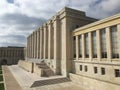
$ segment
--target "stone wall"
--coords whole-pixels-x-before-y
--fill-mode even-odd
[[[33,72],[33,63],[32,62],[24,61],[20,60],[18,63],[18,66],[24,69],[29,72]]]
[[[37,74],[39,76],[43,76],[43,69],[39,68],[39,67],[35,62],[34,64],[34,69],[33,73]]]
[[[69,75],[71,80],[75,83],[80,85],[81,86],[85,88],[85,90],[120,90],[120,85],[111,83],[105,82],[95,79],[83,76],[82,76],[75,74],[70,73]]]

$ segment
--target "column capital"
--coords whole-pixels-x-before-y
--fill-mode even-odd
[[[53,21],[55,21],[59,20],[59,16],[57,15],[53,17]]]

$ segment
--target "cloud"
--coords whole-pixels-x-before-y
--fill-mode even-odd
[[[25,15],[19,14],[4,14],[6,15],[2,15],[0,18],[0,24],[1,22],[0,27],[0,46],[6,45],[5,46],[9,45],[13,45],[16,46],[14,45],[20,46],[24,45],[25,46],[26,41],[26,37],[35,29],[37,28],[45,22],[46,20],[43,18],[30,17]]]
[[[16,35],[12,34],[10,35],[1,35],[0,38],[2,38],[0,41],[0,46],[6,46],[10,45],[15,46],[24,46],[24,45],[26,41],[26,37],[22,35]],[[18,45],[18,43],[19,43],[19,44]]]
[[[14,45],[19,46],[25,46],[26,44],[26,38],[30,33],[41,25],[48,19],[52,17],[55,13],[59,11],[64,7],[66,6],[83,11],[85,11],[88,17],[89,16],[95,18],[101,19],[112,15],[120,12],[120,4],[119,6],[120,0],[36,0],[32,1],[28,0],[1,0],[0,5],[0,46]]]
[[[95,2],[89,5],[89,9],[87,11],[88,15],[94,17],[100,18],[104,18],[115,14],[118,13],[120,13],[120,4],[119,6],[120,0],[103,0],[99,1],[101,0],[95,0],[99,2],[97,3]]]

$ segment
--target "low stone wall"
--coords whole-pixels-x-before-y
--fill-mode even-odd
[[[83,76],[82,76],[75,74],[70,73],[69,75],[71,80],[75,83],[78,84],[84,88],[86,89],[84,90],[120,90],[120,85],[116,84],[103,81],[102,81],[95,79]]]
[[[31,62],[20,60],[19,59],[18,66],[24,69],[29,72],[33,72],[33,63]]]
[[[42,75],[43,77],[43,69],[39,68],[37,64],[35,62],[34,64],[34,68],[33,73],[34,73],[41,77]]]

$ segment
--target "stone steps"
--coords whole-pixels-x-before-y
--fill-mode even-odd
[[[47,76],[54,76],[55,75],[53,71],[49,68],[50,69],[44,69],[44,75]]]
[[[54,76],[54,72],[50,69],[46,63],[43,62],[35,65],[39,66],[37,67],[43,70],[43,76],[48,76],[46,77],[50,76]]]

